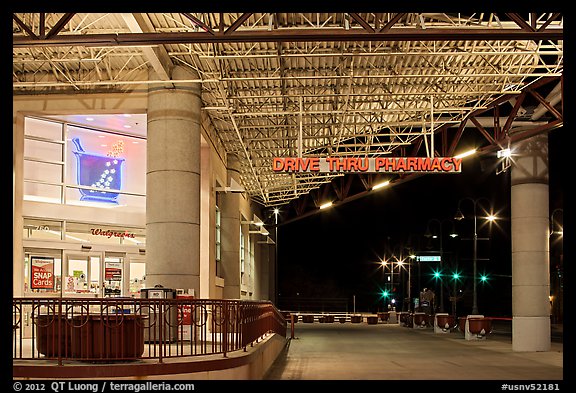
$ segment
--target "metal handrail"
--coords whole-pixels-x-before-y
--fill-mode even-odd
[[[207,299],[73,298],[13,298],[13,360],[56,361],[61,366],[65,360],[102,362],[142,359],[156,359],[161,363],[164,358],[221,354],[226,357],[229,352],[244,350],[273,332],[286,338],[287,322],[278,309],[269,301],[258,301]]]

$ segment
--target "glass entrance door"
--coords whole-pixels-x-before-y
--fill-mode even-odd
[[[65,255],[65,263],[63,268],[62,289],[64,296],[80,296],[84,295],[97,296],[102,293],[102,288],[101,265],[102,257],[100,253],[86,253],[72,254]]]
[[[129,258],[129,296],[139,298],[141,290],[145,287],[145,276],[146,272],[145,257],[131,255]]]
[[[104,263],[104,296],[109,297],[117,297],[124,296],[125,290],[123,287],[125,272],[124,265],[125,257],[125,253],[116,253],[106,252]]]

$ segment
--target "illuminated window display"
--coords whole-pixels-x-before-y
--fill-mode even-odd
[[[33,215],[24,217],[23,233],[24,245],[24,293],[40,296],[138,296],[145,283],[145,225],[136,224],[140,220],[132,218],[146,214],[146,141],[143,136],[85,127],[58,121],[28,117],[25,119],[24,156],[24,200],[31,202]],[[129,214],[131,224],[123,225],[125,212]],[[91,208],[78,210],[78,206]]]

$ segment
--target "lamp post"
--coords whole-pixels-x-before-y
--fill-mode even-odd
[[[477,243],[478,239],[477,232],[477,206],[480,201],[485,200],[489,203],[491,201],[484,197],[476,198],[478,199],[467,197],[462,199],[458,203],[458,207],[457,212],[454,219],[461,220],[465,218],[461,210],[461,206],[462,202],[466,200],[471,202],[473,207],[473,221],[474,225],[473,234],[473,297],[472,314],[476,316],[479,312],[478,310],[477,299]],[[490,213],[491,214],[486,217],[488,221],[494,221],[496,217]]]
[[[452,229],[450,233],[450,237],[456,237],[457,235],[455,231],[454,224],[451,219],[447,219],[441,220],[433,218],[428,221],[427,225],[427,229],[424,236],[429,237],[435,237],[435,236],[430,229],[430,223],[437,223],[439,226],[439,242],[440,264],[440,271],[438,275],[440,280],[440,305],[439,303],[440,312],[444,312],[444,285],[442,277],[444,257],[443,248],[443,227],[444,223],[448,222],[452,224]]]
[[[386,260],[386,256],[382,262],[381,261],[382,268],[386,278],[386,274],[385,274],[387,265],[390,265],[390,279],[388,285],[385,285],[385,288],[389,288],[384,290],[384,297],[387,301],[388,297],[388,296],[392,297],[393,281],[393,271],[394,267],[393,266],[393,262],[391,261]]]
[[[273,212],[275,217],[275,244],[274,248],[275,252],[274,264],[274,302],[277,306],[278,304],[278,249],[278,216],[280,212],[278,208],[274,208]]]
[[[390,293],[393,294],[394,282],[394,263],[396,263],[398,267],[398,278],[400,286],[402,297],[402,311],[405,311],[405,290],[402,269],[406,270],[406,266],[407,264],[408,278],[408,283],[407,290],[409,303],[411,298],[411,264],[407,261],[403,254],[404,246],[400,244],[397,244],[392,248],[390,252],[391,257],[387,260],[382,261],[383,267],[390,263],[391,278],[390,289]]]
[[[400,259],[399,260],[396,256],[398,266],[399,268],[399,273],[400,277],[402,277],[400,268],[407,270],[406,269],[405,265],[407,265],[408,279],[407,289],[408,303],[408,311],[410,311],[409,306],[410,308],[411,294],[411,283],[410,285],[411,277],[411,263],[405,261],[405,258],[400,257]],[[405,302],[406,297],[404,291],[404,282],[402,279],[402,311],[407,311],[405,310],[406,306],[406,300]]]

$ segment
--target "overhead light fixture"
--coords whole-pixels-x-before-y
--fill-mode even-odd
[[[455,156],[453,157],[456,158],[463,158],[472,155],[476,153],[476,149],[472,149],[467,151],[466,151]]]
[[[511,150],[508,148],[504,149],[503,149],[497,152],[497,158],[507,158],[511,157]]]
[[[254,225],[259,226],[263,226],[264,224],[262,220],[255,214],[253,214],[253,221]]]
[[[325,209],[330,207],[334,204],[331,202],[327,202],[319,206],[320,209]]]
[[[265,241],[259,241],[256,243],[261,244],[268,244],[272,245],[275,244],[274,240],[272,240],[268,235]]]
[[[250,229],[249,234],[260,234],[266,236],[270,235],[269,234],[268,230],[263,226],[260,226],[258,230],[251,230]]]
[[[390,181],[385,181],[380,183],[379,183],[373,186],[372,189],[372,190],[376,190],[387,186],[390,184]]]
[[[233,179],[231,177],[230,181],[230,185],[225,187],[215,187],[215,191],[218,192],[223,192],[228,193],[226,192],[238,193],[242,193],[246,191],[240,184]]]

